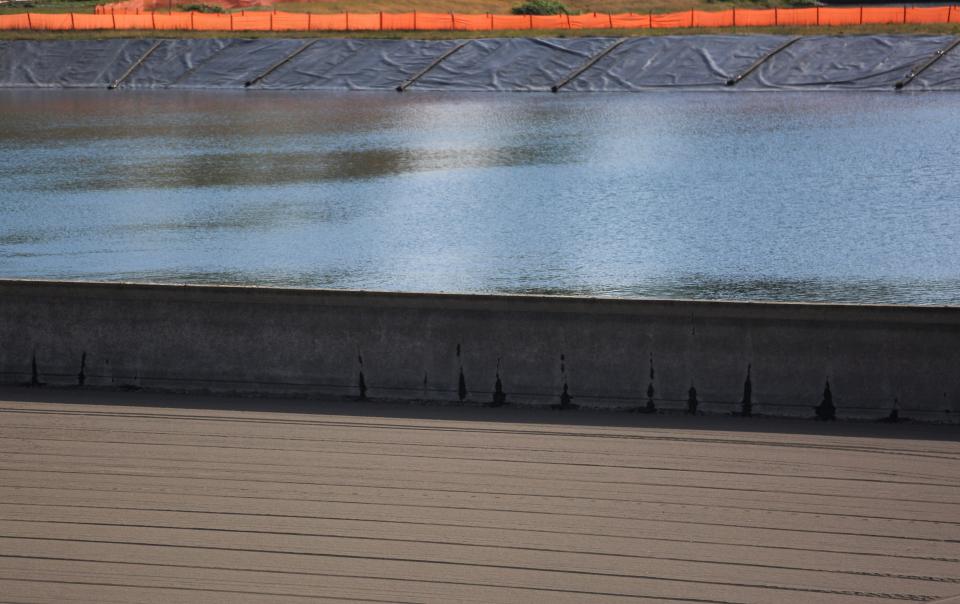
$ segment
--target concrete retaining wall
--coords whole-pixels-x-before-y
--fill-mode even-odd
[[[30,383],[34,357],[39,381],[49,384],[78,384],[84,355],[84,384],[257,393],[357,395],[361,362],[368,397],[457,400],[461,365],[468,401],[490,402],[498,367],[508,402],[557,404],[565,380],[576,404],[634,407],[645,403],[650,382],[658,408],[684,409],[691,384],[695,384],[703,411],[726,412],[739,409],[749,365],[755,412],[811,415],[829,379],[839,416],[886,416],[898,398],[902,415],[919,419],[954,421],[960,411],[960,308],[661,301],[505,296],[435,295],[226,287],[0,281],[0,380],[7,383]]]

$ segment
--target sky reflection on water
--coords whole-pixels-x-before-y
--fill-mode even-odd
[[[610,296],[960,304],[960,170],[960,95],[827,93],[455,94],[0,91],[0,277],[19,277],[280,285],[419,291],[565,293]]]

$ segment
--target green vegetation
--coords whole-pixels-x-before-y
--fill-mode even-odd
[[[211,13],[224,13],[228,12],[224,8],[215,5],[201,4],[187,4],[183,5],[179,5],[178,10],[186,12]]]
[[[93,13],[95,5],[103,3],[103,1],[91,0],[31,0],[26,2],[10,2],[6,4],[0,4],[0,14],[8,14],[28,12],[37,13]]]
[[[511,9],[511,13],[515,15],[555,15],[568,13],[567,9],[561,2],[554,0],[527,0],[527,1]]]

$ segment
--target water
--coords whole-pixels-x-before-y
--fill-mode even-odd
[[[247,284],[440,292],[524,292],[639,297],[960,304],[960,94],[773,93],[524,94],[4,91],[0,92],[0,277]]]

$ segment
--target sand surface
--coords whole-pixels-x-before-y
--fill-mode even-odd
[[[723,603],[932,601],[960,594],[960,432],[958,426],[849,424],[789,420],[663,416],[537,410],[238,400],[157,394],[12,388],[0,390],[0,601],[5,602],[519,602],[712,602]]]

